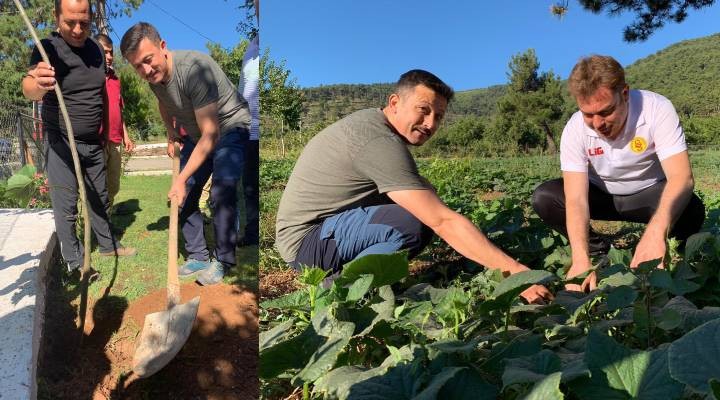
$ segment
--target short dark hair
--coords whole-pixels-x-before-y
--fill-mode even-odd
[[[121,39],[120,49],[123,56],[126,58],[137,50],[141,41],[145,38],[158,45],[162,40],[158,31],[154,26],[146,22],[139,22],[128,29]]]
[[[101,33],[95,36],[95,39],[105,46],[108,46],[112,48],[113,44],[113,42],[109,36]]]
[[[413,89],[419,85],[423,85],[429,88],[444,98],[449,103],[454,96],[454,92],[452,88],[445,83],[435,75],[427,71],[418,69],[413,69],[402,74],[396,84],[395,91],[399,93],[406,90]]]

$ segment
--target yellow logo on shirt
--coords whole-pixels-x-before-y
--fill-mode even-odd
[[[642,137],[636,136],[638,137],[633,138],[630,143],[630,148],[634,153],[639,154],[644,152],[647,148],[647,141]]]

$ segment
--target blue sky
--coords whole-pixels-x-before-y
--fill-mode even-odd
[[[576,0],[569,0],[569,11],[561,21],[549,13],[551,0],[461,1],[399,0],[340,0],[278,1],[264,1],[261,6],[261,46],[270,48],[272,59],[284,61],[301,87],[317,86],[321,84],[394,82],[401,73],[413,68],[428,69],[459,91],[506,83],[508,64],[512,56],[533,47],[538,55],[541,71],[551,70],[565,79],[580,56],[594,53],[611,55],[626,65],[679,41],[709,35],[720,31],[720,3],[698,11],[693,10],[682,24],[669,23],[644,42],[628,44],[622,41],[622,28],[632,20],[630,15],[615,17],[593,14],[581,9]]]
[[[228,48],[234,47],[242,38],[240,33],[235,30],[236,26],[244,17],[244,11],[237,9],[239,1],[235,0],[145,0],[138,10],[133,13],[131,17],[123,17],[109,21],[115,32],[110,34],[117,47],[120,39],[127,29],[135,23],[141,21],[149,22],[157,27],[162,37],[168,42],[168,46],[172,49],[189,49],[207,52],[206,44],[209,40],[202,35]],[[195,32],[174,18],[172,16],[177,18],[200,33]],[[170,16],[161,9],[172,15]]]

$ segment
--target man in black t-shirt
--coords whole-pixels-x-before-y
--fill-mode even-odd
[[[81,266],[84,250],[75,233],[77,214],[78,183],[76,178],[65,125],[61,115],[58,99],[54,91],[54,85],[59,83],[70,117],[85,181],[91,224],[102,256],[126,256],[135,254],[135,249],[123,247],[114,239],[106,210],[107,198],[104,156],[99,130],[106,114],[104,110],[105,64],[103,51],[98,43],[89,38],[91,19],[91,10],[88,0],[58,0],[55,13],[58,30],[42,41],[51,65],[44,63],[37,48],[33,51],[30,62],[31,68],[22,82],[22,89],[25,96],[32,100],[43,100],[42,116],[44,129],[49,142],[46,169],[50,185],[50,192],[56,228],[62,255],[71,272]]]

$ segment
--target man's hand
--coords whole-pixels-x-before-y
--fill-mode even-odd
[[[169,140],[167,150],[167,155],[172,159],[174,156],[174,142]]]
[[[523,291],[520,295],[530,304],[545,304],[546,301],[552,301],[554,298],[553,294],[543,285],[534,285]],[[517,262],[514,266],[508,268],[508,272],[511,274],[531,270],[526,266]]]
[[[636,248],[633,258],[630,265],[631,268],[636,268],[640,263],[665,257],[666,249],[666,242],[664,233],[648,226]],[[663,263],[661,263],[658,268],[663,268]]]
[[[540,285],[534,285],[523,291],[520,295],[530,304],[545,304],[546,301],[552,301],[554,297],[552,293],[544,286]]]
[[[177,200],[178,205],[182,205],[186,194],[186,183],[181,179],[176,179],[176,180],[171,187],[170,191],[168,193],[168,199],[171,200],[174,196]]]
[[[573,291],[588,292],[597,289],[597,277],[595,271],[593,271],[586,277],[580,285],[571,283],[565,284],[565,289],[569,291]],[[582,259],[580,260],[574,261],[567,273],[566,280],[570,280],[585,273],[591,269],[590,259]]]
[[[36,87],[42,90],[47,91],[54,90],[55,84],[56,84],[54,68],[45,62],[41,61],[36,66],[36,67],[28,72],[28,75],[33,78],[35,83]]]
[[[135,147],[134,143],[128,134],[127,129],[124,123],[123,124],[123,136],[124,150],[129,153],[133,151]]]

